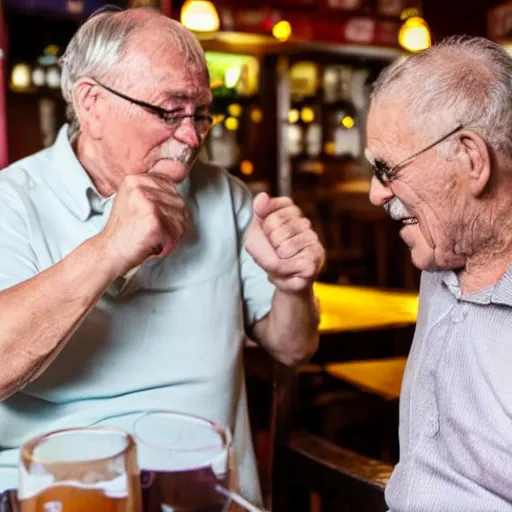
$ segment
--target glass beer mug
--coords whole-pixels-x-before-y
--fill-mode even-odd
[[[138,459],[141,470],[141,480],[144,512],[225,512],[229,510],[230,500],[221,491],[232,490],[235,475],[231,452],[231,437],[228,430],[203,418],[167,411],[158,411],[145,414],[134,423],[134,435],[137,442]]]
[[[121,430],[107,427],[89,427],[57,431],[36,438],[28,442],[20,449],[20,481],[18,496],[22,512],[141,512],[140,475],[137,464],[135,443],[130,435]]]

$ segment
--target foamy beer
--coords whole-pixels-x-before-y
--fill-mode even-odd
[[[129,434],[115,428],[91,427],[58,431],[31,440],[22,447],[20,455],[20,483],[18,495],[22,512],[141,512],[140,475],[138,468],[134,441]]]
[[[231,450],[231,437],[228,430],[205,419],[193,416],[164,411],[148,413],[140,418],[134,425],[134,433],[137,444],[138,459],[141,470],[141,481],[144,512],[226,512],[231,504],[218,490],[218,486],[229,489],[233,480],[233,464],[230,458]]]

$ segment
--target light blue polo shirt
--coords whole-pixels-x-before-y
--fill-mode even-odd
[[[259,503],[259,489],[248,421],[242,362],[243,328],[269,313],[274,289],[266,275],[243,249],[243,236],[252,215],[250,191],[242,183],[217,166],[198,162],[179,189],[190,210],[191,225],[185,237],[167,258],[144,263],[120,295],[104,295],[57,358],[40,377],[0,405],[0,490],[17,486],[18,447],[32,436],[57,429],[95,424],[114,425],[129,429],[140,412],[151,409],[167,409],[193,413],[229,426],[233,432],[241,491],[249,499]],[[53,146],[12,165],[0,173],[0,289],[5,289],[31,277],[56,263],[82,243],[103,230],[113,201],[101,198],[70,146],[65,125]]]

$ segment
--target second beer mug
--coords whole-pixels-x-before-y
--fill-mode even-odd
[[[140,487],[135,445],[130,435],[120,430],[112,428],[92,427],[58,431],[41,436],[25,444],[20,451],[20,484],[18,495],[22,512],[140,512],[141,506]]]
[[[173,412],[159,411],[146,414],[135,423],[134,432],[137,442],[139,466],[140,464],[144,512],[227,512],[231,501],[218,491],[219,486],[223,489],[230,489],[235,476],[230,447],[231,440],[229,431],[221,426],[202,418]]]

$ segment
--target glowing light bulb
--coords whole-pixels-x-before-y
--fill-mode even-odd
[[[282,42],[286,41],[290,38],[292,34],[292,30],[291,26],[289,22],[285,20],[281,20],[274,25],[272,29],[272,33],[275,38]]]
[[[299,111],[296,109],[291,109],[289,112],[288,117],[288,121],[290,124],[294,124],[297,123],[300,117]]]
[[[341,123],[345,128],[350,129],[354,127],[355,126],[355,122],[353,118],[350,116],[346,116],[342,119]]]
[[[183,25],[191,31],[200,32],[212,32],[217,31],[220,27],[220,20],[216,9],[213,3],[207,0],[187,0],[182,8],[180,18]]]
[[[411,52],[418,52],[426,49],[431,46],[431,38],[429,26],[424,19],[418,16],[407,18],[400,28],[398,38],[399,43],[402,47]]]
[[[303,122],[308,123],[309,123],[313,122],[315,118],[315,114],[312,108],[308,107],[303,107],[301,111],[300,116]]]
[[[254,170],[254,166],[252,162],[248,160],[243,160],[240,165],[240,169],[241,173],[247,176],[249,176],[253,174]]]
[[[29,65],[24,63],[17,63],[13,68],[11,74],[11,84],[13,88],[18,89],[26,89],[30,86],[31,82],[31,70]]]
[[[225,121],[225,123],[224,123],[227,130],[231,131],[235,131],[237,130],[239,126],[239,122],[237,118],[233,117],[228,117]]]

